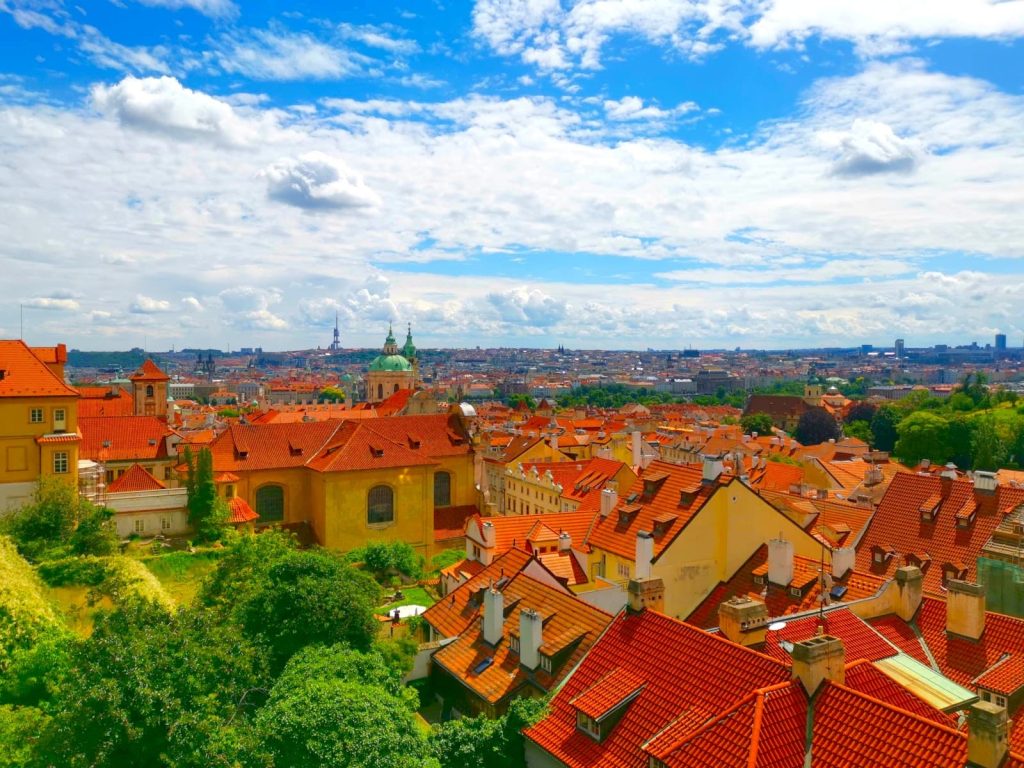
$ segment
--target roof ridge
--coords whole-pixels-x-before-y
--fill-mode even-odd
[[[951,734],[953,734],[963,737],[964,733],[951,727],[909,711],[893,704],[883,701],[860,691],[848,687],[844,684],[829,680],[828,685],[833,686],[842,691],[864,699],[873,703],[907,716],[921,723],[939,728]],[[820,702],[820,697],[815,698]]]

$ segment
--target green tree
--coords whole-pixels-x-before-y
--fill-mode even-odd
[[[270,530],[255,536],[243,536],[233,542],[201,585],[197,599],[199,604],[215,610],[224,617],[232,616],[255,595],[266,588],[269,580],[269,570],[275,564],[296,551],[296,540],[293,534],[284,531]]]
[[[942,416],[926,411],[920,411],[909,415],[900,422],[897,428],[898,438],[894,449],[897,456],[906,463],[913,465],[926,458],[935,463],[946,463],[950,456],[950,447],[948,441],[949,423]]]
[[[818,408],[812,408],[804,413],[800,418],[794,433],[795,438],[804,445],[815,445],[839,437],[839,427],[834,417],[824,409]]]
[[[269,568],[266,580],[240,608],[240,618],[246,634],[267,648],[274,669],[281,669],[290,657],[307,645],[345,642],[359,650],[368,650],[378,630],[374,610],[381,597],[380,588],[370,576],[349,566],[339,557],[324,550],[290,551]]]
[[[211,622],[212,614],[185,610],[170,614],[146,600],[132,600],[113,613],[98,615],[91,637],[78,642],[72,652],[68,672],[60,682],[49,708],[52,718],[42,734],[38,749],[38,763],[73,768],[147,768],[157,765],[185,768],[238,764],[237,744],[230,731],[245,721],[247,712],[266,697],[259,694],[269,686],[261,654],[231,625]]]
[[[31,763],[39,733],[45,728],[48,718],[41,710],[34,707],[18,707],[7,705],[0,705],[0,768],[23,768]]]
[[[976,419],[957,413],[947,418],[948,425],[947,438],[947,444],[949,448],[948,460],[954,463],[960,468],[967,469],[972,466],[973,456],[973,437],[976,425]]]
[[[33,560],[66,553],[70,550],[83,554],[108,554],[117,548],[117,538],[109,510],[98,508],[78,493],[76,488],[61,479],[44,477],[39,482],[32,501],[0,521],[0,532],[9,534],[22,554]]]
[[[320,402],[329,402],[333,403],[344,402],[346,399],[346,394],[344,390],[338,387],[329,386],[323,388],[320,392],[318,398]]]
[[[189,522],[198,541],[213,541],[219,539],[227,528],[228,510],[225,502],[217,493],[214,477],[212,453],[204,447],[196,458],[194,471],[190,463],[188,472],[193,479],[189,482],[193,490],[188,495]],[[187,454],[186,459],[190,460],[191,456]]]
[[[1007,447],[997,430],[994,418],[990,416],[976,420],[971,443],[973,469],[995,471],[1003,465],[1007,455]]]
[[[272,765],[297,768],[426,768],[426,740],[414,721],[413,697],[397,695],[387,687],[370,682],[379,670],[376,661],[367,665],[354,658],[344,659],[337,667],[338,651],[325,666],[301,654],[295,658],[299,669],[292,671],[289,665],[271,690],[269,701],[255,717],[255,729],[260,748]]]
[[[423,571],[423,557],[407,542],[397,540],[373,542],[349,552],[345,559],[351,563],[362,563],[364,568],[380,578],[397,572],[411,579],[421,578]]]
[[[768,414],[760,412],[747,415],[741,418],[740,423],[744,433],[749,434],[756,432],[760,435],[772,435],[773,422],[771,418]]]
[[[844,427],[844,434],[848,437],[859,439],[871,446],[874,442],[874,436],[871,430],[869,422],[864,420],[860,420],[847,423]]]
[[[862,421],[870,423],[874,417],[878,409],[874,404],[865,402],[859,402],[851,405],[846,414],[844,422],[848,424],[858,421]]]
[[[451,721],[433,727],[430,737],[431,751],[438,760],[442,768],[520,768],[525,762],[522,730],[539,721],[546,713],[547,699],[520,698],[513,701],[505,715],[496,719],[489,719],[483,716]]]
[[[875,440],[874,446],[877,450],[892,452],[898,437],[897,426],[901,418],[899,411],[893,405],[887,404],[879,407],[871,420],[870,427]]]

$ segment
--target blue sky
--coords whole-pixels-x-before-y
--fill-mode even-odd
[[[1022,339],[1024,228],[1024,0],[857,0],[478,0],[471,2],[244,3],[231,0],[129,0],[69,4],[59,0],[0,0],[0,267],[15,287],[0,293],[0,336],[18,335],[19,306],[25,306],[27,338],[85,348],[254,345],[290,349],[327,343],[336,312],[348,345],[379,345],[388,321],[412,322],[421,346],[519,345],[604,347],[799,346],[986,341],[997,331]]]

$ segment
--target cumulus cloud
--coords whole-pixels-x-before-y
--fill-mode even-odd
[[[303,154],[297,158],[286,158],[278,161],[265,168],[260,174],[267,180],[267,193],[270,199],[307,210],[340,210],[376,207],[381,202],[379,196],[367,186],[361,177],[350,170],[341,159],[318,151]]]
[[[198,299],[194,297],[185,297],[180,301],[188,308],[197,311],[203,311],[204,307]]]
[[[556,324],[565,317],[567,309],[566,302],[547,294],[540,289],[520,286],[508,291],[488,293],[487,299],[502,320],[512,323],[520,323],[536,327],[546,327]]]
[[[261,131],[257,124],[240,116],[231,105],[207,94],[184,87],[176,78],[166,76],[157,78],[138,78],[129,76],[113,86],[99,84],[93,87],[91,95],[93,104],[99,111],[114,116],[124,125],[134,128],[162,133],[178,138],[207,140],[234,146],[246,145],[259,137]]]
[[[836,175],[853,177],[882,173],[912,173],[920,163],[921,151],[915,142],[898,137],[889,125],[874,120],[856,119],[849,132],[828,135],[825,141],[836,144],[840,154],[832,169]]]
[[[129,306],[129,311],[134,314],[153,314],[167,312],[171,311],[171,303],[166,300],[157,299],[140,294],[138,294],[135,299]]]
[[[285,329],[289,326],[286,320],[270,311],[270,307],[281,301],[281,293],[275,289],[264,289],[253,286],[239,286],[219,292],[219,297],[225,310],[224,322],[229,325],[243,329],[276,331]]]
[[[73,311],[78,310],[80,306],[79,302],[67,295],[61,293],[57,293],[50,296],[44,297],[37,297],[29,299],[23,302],[24,306],[37,309],[50,310]]]

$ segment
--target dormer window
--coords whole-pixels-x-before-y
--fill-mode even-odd
[[[543,671],[549,674],[553,673],[552,672],[552,660],[551,656],[541,654],[540,659],[540,666]]]
[[[509,643],[511,651],[518,654],[520,651],[520,639],[518,635],[512,634],[509,638]]]
[[[577,710],[577,727],[599,742],[601,739],[601,733],[599,725],[595,719]]]
[[[924,501],[919,508],[921,522],[934,522],[937,516],[942,497],[938,494],[934,494]]]

